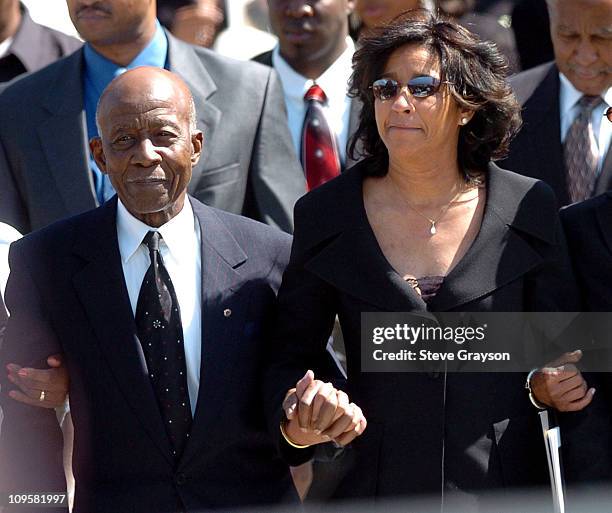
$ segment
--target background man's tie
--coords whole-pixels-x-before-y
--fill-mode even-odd
[[[340,159],[335,135],[331,130],[323,111],[323,106],[327,100],[325,92],[315,83],[307,92],[304,98],[307,105],[307,109],[302,130],[301,161],[307,179],[308,191],[339,175],[340,171]]]
[[[569,195],[572,203],[586,199],[590,197],[594,188],[597,177],[598,155],[595,149],[597,147],[591,119],[592,112],[602,100],[599,96],[585,96],[578,101],[580,112],[569,129],[564,144],[564,153],[568,176]]]
[[[162,236],[157,232],[149,231],[142,242],[148,246],[151,263],[145,275],[140,289],[135,316],[138,335],[145,356],[151,382],[156,395],[163,420],[173,447],[173,453],[178,461],[190,432],[192,420],[187,384],[183,334],[179,307],[174,288],[167,270],[164,265],[159,250],[159,242]]]

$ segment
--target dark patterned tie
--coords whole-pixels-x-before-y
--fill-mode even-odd
[[[173,447],[173,453],[178,461],[190,431],[192,420],[187,384],[183,334],[178,301],[169,275],[163,263],[159,250],[161,235],[157,232],[149,231],[142,241],[148,246],[151,263],[145,275],[140,289],[135,316],[138,336],[145,356],[150,379],[155,392],[162,417]]]
[[[572,203],[589,198],[593,192],[597,176],[598,155],[594,148],[596,148],[596,141],[591,120],[592,112],[601,102],[601,96],[585,96],[578,101],[579,113],[567,132],[564,147],[564,154],[567,171],[569,195]]]
[[[331,130],[323,111],[323,105],[327,100],[325,93],[318,85],[314,84],[307,92],[304,99],[307,104],[307,109],[302,130],[301,155],[301,160],[309,191],[337,176],[340,172],[340,159],[335,135]]]

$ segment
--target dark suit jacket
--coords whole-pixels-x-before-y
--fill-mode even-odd
[[[276,293],[289,252],[290,236],[259,223],[192,202],[202,230],[202,344],[200,388],[191,436],[177,468],[173,468],[171,449],[145,367],[122,270],[116,232],[116,201],[111,200],[96,210],[60,222],[28,236],[11,247],[10,259],[12,268],[6,298],[11,314],[0,360],[42,367],[48,354],[64,352],[70,376],[70,406],[75,429],[73,467],[76,480],[75,512],[92,513],[198,511],[203,508],[226,507],[297,500],[289,473],[267,434],[260,392],[260,382],[265,351],[264,330],[275,307]],[[3,371],[1,403],[5,413],[0,440],[0,490],[61,490],[65,487],[61,462],[61,436],[54,411],[28,407],[6,397],[10,386]],[[231,316],[225,317],[224,309],[231,309]]]
[[[593,311],[612,312],[612,191],[586,201],[572,205],[561,210],[561,219],[565,229],[571,256],[580,290],[584,311]]]
[[[358,127],[361,108],[361,101],[357,98],[352,98],[349,119],[349,136],[347,140],[347,144],[346,161],[341,169],[343,171],[351,167],[361,159],[356,154],[354,159],[348,150],[351,143],[351,138],[355,133]],[[273,67],[272,55],[274,51],[268,51],[254,57],[251,59],[254,61],[270,67]],[[299,153],[300,147],[295,150]]]
[[[290,232],[292,228],[292,210],[295,202],[306,190],[305,180],[288,134],[280,85],[270,70],[252,63],[242,63],[225,58],[205,49],[186,44],[168,34],[168,68],[182,77],[192,91],[198,116],[197,125],[204,133],[204,146],[201,160],[194,168],[189,190],[192,195],[208,205],[235,213],[245,213]],[[88,159],[87,135],[82,82],[83,52],[79,51],[46,68],[9,85],[0,98],[0,218],[25,233],[97,206]]]
[[[278,422],[283,395],[323,349],[337,313],[339,317],[346,345],[348,375],[347,388],[350,399],[362,407],[369,424],[363,436],[354,441],[355,463],[336,495],[341,496],[385,496],[441,492],[441,481],[473,494],[499,487],[526,486],[547,483],[546,460],[538,417],[524,390],[524,374],[381,374],[361,372],[361,312],[420,312],[428,307],[385,259],[367,220],[362,197],[362,182],[368,163],[367,159],[297,202],[295,213],[296,226],[290,261],[279,292],[279,314],[275,336],[275,360],[269,369],[267,383],[267,412],[272,430]],[[545,184],[490,165],[487,180],[488,196],[480,232],[467,253],[447,277],[428,309],[435,311],[572,311],[577,307],[576,292],[553,192]]]
[[[547,63],[514,76],[510,81],[515,94],[523,109],[523,128],[511,144],[509,156],[498,164],[518,173],[543,180],[550,185],[556,194],[560,205],[566,205],[570,202],[561,139],[559,98],[560,82],[557,67],[552,63]],[[608,190],[612,182],[612,152],[608,151],[602,170],[596,185],[595,195]]]

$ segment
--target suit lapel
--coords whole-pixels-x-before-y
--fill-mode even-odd
[[[89,171],[86,121],[84,109],[82,77],[83,58],[81,50],[66,59],[63,66],[59,71],[54,84],[50,84],[46,95],[43,99],[43,104],[49,113],[49,117],[38,125],[37,129],[41,144],[47,160],[50,171],[56,182],[58,191],[63,200],[67,213],[73,215],[96,207],[97,203],[92,175]],[[66,81],[66,77],[77,77],[77,79]],[[76,169],[80,172],[69,172]]]
[[[193,209],[200,225],[202,240],[201,258],[202,302],[202,343],[199,390],[191,437],[181,461],[182,468],[210,441],[210,437],[226,403],[225,390],[241,378],[233,375],[231,361],[239,353],[236,344],[240,344],[240,336],[248,308],[248,300],[240,289],[245,279],[239,272],[238,268],[246,262],[247,256],[228,229],[219,219],[212,209],[192,200]]]
[[[116,232],[116,199],[98,209],[90,230],[82,234],[75,245],[74,252],[89,262],[72,277],[75,288],[97,338],[100,351],[104,354],[108,365],[125,397],[144,429],[165,457],[172,463],[171,449],[159,410],[156,398],[150,383],[143,353],[136,335],[136,327],[123,274]]]
[[[542,263],[542,258],[522,236],[522,232],[527,231],[530,236],[547,239],[553,235],[541,232],[537,223],[541,222],[545,227],[554,225],[554,219],[538,219],[538,212],[530,212],[521,207],[522,199],[530,192],[517,190],[516,186],[506,180],[506,172],[494,165],[490,165],[487,177],[487,200],[480,229],[475,240],[464,256],[446,277],[442,286],[429,305],[431,311],[443,311],[456,309],[462,305],[489,294],[520,277]]]
[[[189,190],[193,192],[198,183],[203,170],[209,168],[209,163],[214,146],[215,129],[219,124],[223,112],[207,99],[215,93],[217,86],[193,48],[189,45],[179,41],[166,31],[169,43],[168,52],[168,64],[169,70],[180,75],[188,86],[193,97],[197,115],[197,126],[204,134],[203,154],[199,162],[194,168]]]
[[[567,204],[569,200],[566,173],[561,142],[559,95],[560,85],[557,67],[552,66],[543,81],[526,103],[523,110],[523,137],[530,142],[531,150],[524,158],[534,160],[540,167],[537,178],[542,179],[553,188],[561,204]]]
[[[341,210],[336,217],[331,218],[324,234],[315,234],[311,246],[322,246],[304,265],[306,269],[345,293],[372,305],[383,311],[423,311],[427,307],[420,297],[401,277],[391,266],[383,254],[368,221],[362,197],[362,173],[360,169],[355,168],[338,179],[344,181],[335,202]]]
[[[608,193],[604,208],[600,208],[594,209],[600,232],[610,253],[612,254],[612,229],[611,231],[612,223],[612,193]]]
[[[610,147],[604,159],[603,163],[602,170],[596,184],[595,190],[593,195],[595,196],[604,193],[612,188],[612,147]],[[604,120],[603,122],[608,122]]]

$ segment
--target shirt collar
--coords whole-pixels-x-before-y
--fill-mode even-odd
[[[337,96],[341,95],[343,98],[348,92],[348,78],[352,72],[352,58],[355,51],[355,47],[352,39],[347,37],[346,42],[347,48],[316,80],[328,97]],[[279,46],[277,45],[273,51],[272,59],[274,68],[276,69],[282,83],[284,94],[292,100],[304,101],[303,100],[305,94],[315,81],[303,76],[293,69],[280,54]]]
[[[165,67],[167,56],[168,43],[166,35],[158,21],[157,20],[155,34],[147,46],[125,67],[121,67],[100,54],[87,42],[84,46],[84,50],[85,72],[97,91],[99,96],[102,92],[113,79],[128,70],[141,66]]]
[[[567,115],[580,99],[583,95],[583,93],[576,89],[567,77],[563,74],[559,72],[560,80],[560,91],[559,95],[560,103],[560,114],[562,118]],[[602,99],[608,106],[612,106],[612,87],[611,87],[601,94]]]
[[[180,260],[182,255],[187,253],[181,249],[194,238],[195,223],[193,211],[189,200],[186,196],[182,210],[173,218],[159,228],[150,227],[130,214],[119,198],[117,205],[117,231],[120,255],[123,263],[126,264],[138,250],[146,234],[150,231],[159,231],[170,252],[176,260]]]

